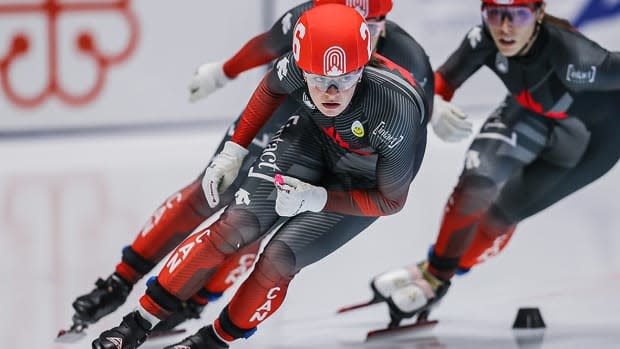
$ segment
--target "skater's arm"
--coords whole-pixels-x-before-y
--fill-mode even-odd
[[[444,100],[449,101],[451,100],[455,91],[471,76],[484,65],[487,61],[497,50],[490,36],[482,26],[476,26],[470,30],[459,46],[441,66],[437,70],[435,74],[435,94],[442,96]]]
[[[234,78],[239,74],[255,67],[266,64],[286,53],[291,50],[292,36],[292,30],[297,20],[303,12],[312,7],[312,2],[308,1],[291,9],[278,19],[269,30],[258,35],[250,40],[234,55],[224,63],[223,69],[228,78]]]
[[[286,97],[286,93],[275,85],[272,78],[273,72],[271,69],[261,81],[251,97],[240,118],[234,133],[231,138],[232,141],[242,146],[247,148],[252,141],[271,116]]]

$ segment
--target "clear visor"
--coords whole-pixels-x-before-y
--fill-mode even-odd
[[[370,34],[372,38],[378,37],[385,28],[385,20],[377,20],[369,19],[368,21],[367,19],[367,24]]]
[[[361,76],[363,72],[363,68],[358,69],[358,70],[345,74],[338,76],[327,76],[314,74],[306,72],[303,73],[309,87],[316,88],[325,93],[332,85],[339,91],[343,91],[347,90],[351,88],[357,83]]]
[[[487,24],[494,26],[501,26],[506,18],[509,20],[510,24],[517,26],[525,26],[535,22],[535,9],[529,6],[503,6],[485,5],[482,9],[482,17]]]

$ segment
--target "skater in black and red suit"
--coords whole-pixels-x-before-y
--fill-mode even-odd
[[[466,271],[502,250],[521,221],[541,211],[591,183],[609,171],[616,163],[620,154],[620,53],[608,51],[581,34],[566,21],[545,13],[545,3],[541,0],[512,0],[508,6],[503,0],[483,0],[481,10],[483,23],[471,29],[460,46],[435,73],[435,93],[444,100],[436,99],[434,119],[459,111],[449,102],[454,92],[483,65],[489,68],[502,80],[509,92],[503,102],[486,121],[470,146],[459,181],[448,201],[438,237],[426,260],[416,265],[390,271],[374,278],[370,283],[377,300],[388,301],[392,318],[397,320],[424,314],[446,294],[452,277],[459,271]]]
[[[327,256],[361,232],[380,216],[395,214],[402,209],[408,194],[409,187],[421,164],[426,144],[426,122],[429,112],[424,92],[407,71],[379,55],[371,57],[371,37],[367,24],[357,11],[343,5],[325,4],[308,10],[301,16],[294,29],[292,52],[281,57],[260,83],[243,113],[233,135],[205,172],[203,181],[207,201],[215,203],[237,175],[251,141],[286,97],[292,98],[298,107],[274,136],[247,172],[244,180],[237,192],[242,193],[245,200],[231,202],[217,221],[180,244],[140,300],[137,310],[126,315],[120,325],[101,334],[93,343],[93,349],[112,349],[135,348],[145,340],[153,327],[176,311],[203,286],[204,280],[232,255],[263,238],[284,217],[284,223],[266,245],[253,271],[215,321],[171,348],[225,348],[236,339],[248,337],[282,305],[290,282],[303,268]]]
[[[153,269],[155,265],[204,221],[230,203],[243,180],[242,176],[238,177],[220,197],[219,204],[208,203],[203,192],[203,173],[191,183],[169,197],[156,211],[136,237],[133,243],[122,251],[122,259],[108,278],[98,280],[94,289],[89,293],[78,297],[73,304],[78,322],[93,323],[115,310],[124,303],[134,284]],[[257,36],[244,45],[235,55],[224,63],[205,63],[199,68],[190,85],[191,94],[190,99],[195,101],[208,95],[237,75],[249,69],[267,63],[291,50],[293,26],[304,12],[315,6],[332,3],[349,4],[366,16],[373,49],[409,71],[420,83],[432,108],[434,83],[433,72],[427,56],[419,44],[395,23],[385,18],[392,8],[392,0],[372,0],[354,3],[344,0],[316,0],[302,3],[288,11],[274,24],[270,30]],[[158,330],[168,330],[188,318],[197,318],[208,301],[216,299],[250,268],[254,261],[260,245],[258,241],[232,255],[205,280],[205,285],[185,303],[182,310],[159,325]],[[292,98],[287,98],[262,128],[248,148],[249,154],[244,160],[240,172],[245,173],[260,154],[271,136],[290,116],[298,106]],[[456,117],[457,131],[447,134],[441,124],[434,124],[436,130],[440,136],[446,134],[446,141],[458,141],[471,133],[468,121]],[[222,151],[226,142],[230,140],[239,120],[232,123],[216,152]],[[452,123],[443,123],[449,128]]]

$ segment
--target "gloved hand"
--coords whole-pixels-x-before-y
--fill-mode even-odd
[[[189,85],[190,97],[190,102],[194,102],[207,96],[223,86],[232,79],[225,75],[223,68],[223,62],[209,62],[201,65],[196,71]]]
[[[467,120],[467,115],[463,113],[460,109],[451,103],[446,101],[439,95],[435,95],[434,100],[434,111],[431,120],[431,124],[436,135],[445,142],[457,142],[469,137],[472,133],[472,123]]]
[[[274,183],[277,189],[277,195],[275,209],[278,215],[285,217],[291,217],[306,211],[318,212],[323,209],[327,201],[327,192],[325,188],[319,186],[315,186],[295,178],[278,174],[275,177]]]
[[[227,141],[224,146],[223,150],[215,156],[211,163],[206,170],[202,182],[202,188],[208,203],[211,208],[215,207],[220,203],[219,193],[224,192],[234,181],[242,164],[243,160],[248,153],[247,149],[231,141]]]

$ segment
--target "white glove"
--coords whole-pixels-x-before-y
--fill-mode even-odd
[[[202,182],[203,191],[209,205],[212,209],[220,203],[219,193],[224,192],[234,181],[242,164],[243,160],[248,153],[247,149],[231,141],[227,141],[224,146],[223,150],[215,156],[211,163],[206,170]]]
[[[190,97],[190,102],[194,102],[207,96],[223,86],[232,79],[225,75],[223,68],[223,62],[214,62],[212,63],[204,63],[197,69],[189,85]]]
[[[323,209],[327,201],[327,192],[325,188],[319,186],[315,186],[292,177],[279,175],[275,176],[274,183],[277,189],[277,195],[275,209],[278,214],[283,217],[291,217],[306,211],[319,212]]]
[[[435,95],[434,100],[433,114],[431,120],[431,124],[436,135],[445,142],[457,142],[469,137],[472,133],[472,123],[467,120],[467,115],[463,113],[460,109],[451,103],[446,101],[439,95]]]

